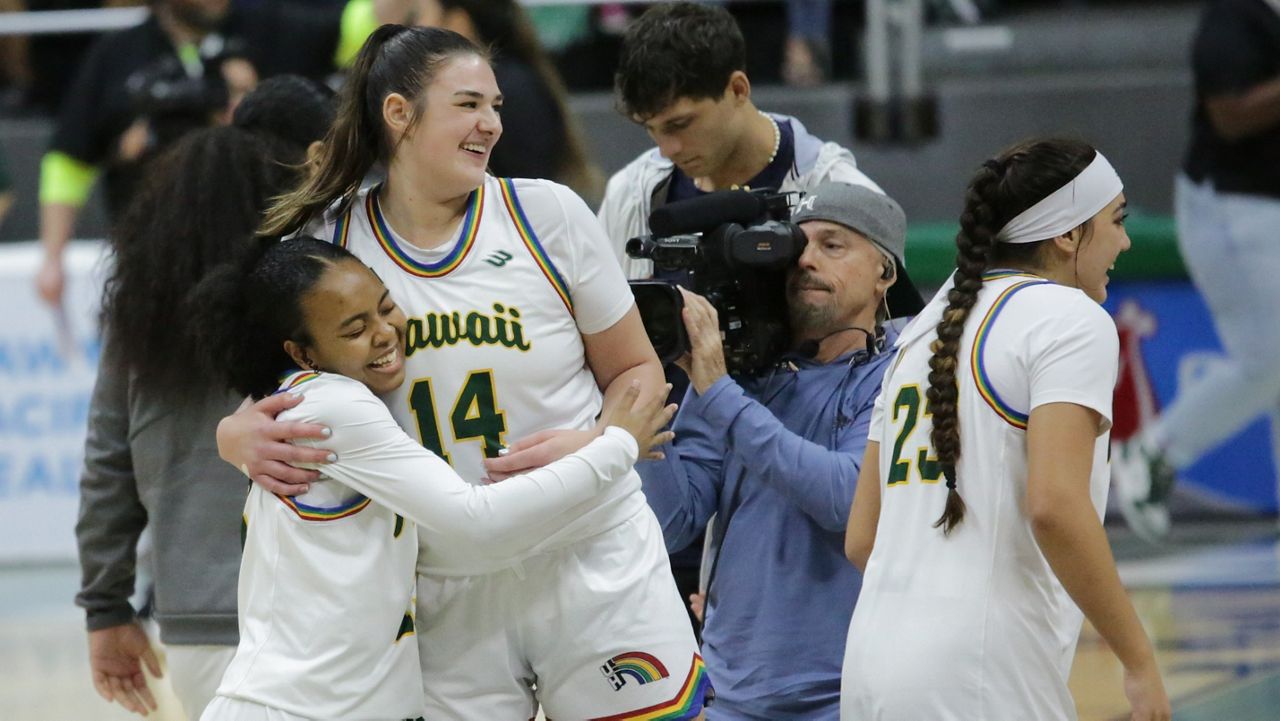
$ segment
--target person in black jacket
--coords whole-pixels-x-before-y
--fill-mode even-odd
[[[144,163],[191,129],[228,123],[236,102],[263,78],[285,72],[319,79],[333,72],[340,37],[342,8],[320,8],[275,1],[247,7],[231,4],[230,0],[152,0],[150,17],[136,26],[101,36],[92,46],[63,102],[50,147],[41,164],[40,195],[40,234],[46,255],[36,278],[37,290],[46,303],[60,305],[64,281],[61,255],[75,228],[77,217],[99,176],[103,181],[108,215],[118,219],[132,195]]]

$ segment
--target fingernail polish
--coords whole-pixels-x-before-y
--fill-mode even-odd
[[[332,431],[330,428],[326,427],[321,430],[323,436],[328,437],[332,436]]]
[[[327,462],[332,463],[336,462],[339,459],[335,453],[329,453],[326,459]]]

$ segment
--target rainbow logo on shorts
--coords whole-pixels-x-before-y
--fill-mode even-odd
[[[663,664],[655,656],[642,652],[629,652],[615,656],[600,667],[601,672],[609,679],[615,691],[626,685],[628,677],[638,684],[642,685],[668,677],[669,673]]]
[[[593,721],[685,721],[696,718],[702,711],[708,699],[714,697],[703,659],[694,653],[689,672],[676,695],[667,701],[633,711],[593,719]],[[614,659],[640,655],[647,659],[654,658],[646,654],[625,654]]]

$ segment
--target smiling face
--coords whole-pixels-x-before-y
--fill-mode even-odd
[[[369,268],[354,260],[345,260],[330,266],[303,297],[300,303],[305,328],[310,340],[306,346],[289,340],[285,342],[285,349],[300,366],[343,375],[362,382],[378,395],[399,388],[404,378],[404,336],[407,317],[390,298],[385,286]]]
[[[1118,256],[1132,245],[1125,229],[1125,220],[1127,216],[1127,202],[1122,192],[1090,220],[1091,230],[1086,237],[1080,239],[1074,254],[1073,265],[1074,285],[1082,290],[1096,302],[1101,303],[1107,298],[1108,271],[1113,269]]]
[[[503,100],[490,65],[483,57],[469,53],[446,60],[422,95],[422,100],[415,108],[399,94],[392,93],[384,102],[384,115],[393,133],[403,133],[403,139],[395,151],[392,164],[409,164],[419,169],[418,175],[429,177],[432,187],[449,196],[464,195],[482,184],[492,149],[502,135],[502,124],[499,113]]]

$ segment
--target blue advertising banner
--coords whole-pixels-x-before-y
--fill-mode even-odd
[[[75,559],[76,553],[74,530],[79,504],[78,482],[81,470],[88,410],[99,352],[96,322],[98,298],[101,292],[104,246],[96,243],[73,243],[65,255],[68,283],[62,312],[55,312],[37,298],[32,281],[41,258],[38,243],[0,246],[0,385],[0,563]]]
[[[1180,389],[1224,359],[1222,348],[1205,304],[1189,282],[1181,281],[1112,283],[1105,307],[1115,317],[1121,340],[1121,371],[1117,391],[1113,439],[1122,440],[1173,402]],[[1280,402],[1269,413],[1252,420],[1245,428],[1211,450],[1179,475],[1178,497],[1187,501],[1199,501],[1206,510],[1236,510],[1261,513],[1277,511],[1276,460],[1273,456],[1271,424],[1279,422]],[[1175,509],[1191,510],[1197,503],[1177,503]]]

